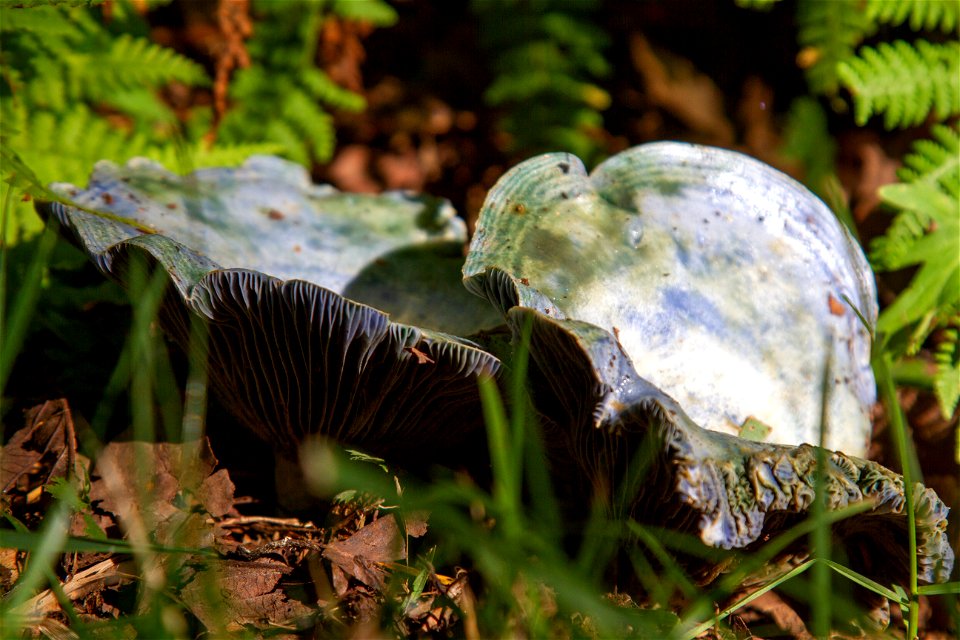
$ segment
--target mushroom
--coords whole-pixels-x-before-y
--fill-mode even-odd
[[[180,177],[149,161],[97,165],[87,191],[60,185],[77,206],[38,202],[40,212],[60,219],[105,274],[121,281],[130,256],[144,256],[164,270],[173,286],[162,308],[161,323],[186,346],[194,318],[207,323],[211,382],[237,418],[289,456],[310,432],[397,457],[439,440],[448,446],[480,427],[476,377],[496,374],[501,361],[467,338],[506,321],[516,338],[530,328],[531,380],[537,407],[547,423],[554,466],[575,465],[602,496],[627,475],[644,442],[656,445],[649,470],[627,506],[630,516],[697,534],[708,546],[743,549],[786,527],[813,505],[820,456],[828,510],[870,500],[871,510],[833,525],[838,541],[850,549],[853,567],[877,579],[901,579],[906,572],[903,478],[865,459],[875,388],[869,364],[870,332],[877,313],[873,280],[860,249],[822,203],[792,179],[738,153],[685,144],[655,143],[622,152],[587,175],[580,160],[568,154],[549,154],[526,161],[504,175],[487,197],[462,273],[466,290],[457,281],[465,229],[444,200],[407,194],[353,195],[312,184],[303,169],[277,158],[255,157],[237,169],[211,169]],[[914,491],[921,580],[946,580],[954,561],[945,533],[947,507],[920,484]],[[818,456],[820,442],[837,451]]]
[[[828,509],[835,510],[866,499],[874,504],[869,511],[834,526],[840,542],[858,550],[850,559],[874,557],[874,567],[856,566],[875,577],[901,578],[907,574],[902,537],[906,522],[902,477],[866,459],[875,386],[870,366],[870,332],[877,313],[873,278],[860,249],[829,209],[798,182],[738,152],[665,141],[636,147],[605,161],[589,176],[578,158],[564,153],[545,154],[515,166],[498,181],[484,203],[463,272],[466,286],[501,310],[516,337],[529,325],[535,404],[552,426],[553,450],[569,456],[599,492],[609,492],[622,480],[645,439],[652,438],[658,452],[628,508],[631,516],[697,534],[708,546],[741,549],[784,527],[813,505],[817,472],[817,443],[843,452],[827,452],[824,473]],[[946,580],[954,560],[945,533],[947,509],[932,491],[919,486],[915,493],[921,580]]]
[[[475,377],[496,373],[500,361],[467,339],[456,338],[502,322],[488,306],[465,291],[458,280],[466,227],[445,200],[396,192],[379,195],[355,195],[312,184],[304,168],[275,157],[254,157],[237,169],[207,169],[181,177],[148,160],[136,159],[121,167],[108,162],[98,162],[86,191],[69,185],[54,185],[78,206],[38,202],[40,213],[58,218],[106,275],[122,281],[131,253],[144,256],[164,270],[173,286],[161,308],[161,323],[185,349],[189,346],[191,317],[205,321],[209,330],[208,357],[212,386],[237,419],[289,457],[307,434],[317,433],[379,453],[402,455],[437,439],[447,446],[482,426],[479,410],[464,410],[478,402]]]

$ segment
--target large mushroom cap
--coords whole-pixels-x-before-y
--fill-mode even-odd
[[[130,254],[143,255],[164,269],[174,287],[161,314],[164,326],[186,347],[191,316],[205,320],[209,329],[209,358],[212,384],[239,420],[289,454],[307,433],[320,433],[381,452],[401,453],[436,438],[451,443],[481,423],[454,417],[476,400],[476,375],[496,372],[498,360],[454,333],[466,335],[501,322],[489,307],[464,291],[458,278],[466,229],[445,200],[399,193],[355,195],[312,184],[302,167],[273,157],[254,157],[237,169],[207,169],[181,177],[148,160],[132,160],[124,167],[99,162],[85,191],[67,184],[55,187],[79,206],[39,203],[40,212],[59,218],[105,274],[120,280]]]
[[[516,335],[531,324],[532,379],[538,408],[556,428],[552,434],[600,489],[618,484],[643,440],[652,435],[660,450],[632,505],[633,516],[697,533],[708,545],[740,549],[777,530],[812,506],[816,479],[816,448],[806,444],[820,441],[822,399],[827,388],[825,443],[845,453],[828,453],[824,479],[830,510],[867,500],[873,508],[837,530],[842,542],[874,565],[858,567],[879,577],[905,577],[903,531],[906,526],[902,478],[876,464],[863,460],[870,431],[868,413],[875,397],[868,324],[876,319],[873,278],[858,246],[819,200],[794,180],[756,161],[730,151],[677,143],[654,143],[625,151],[587,174],[579,160],[568,154],[547,154],[522,163],[503,176],[485,201],[464,270],[465,285],[502,310]],[[919,487],[915,493],[923,579],[945,580],[954,560],[945,533],[947,509],[933,492]],[[735,436],[752,417],[771,428],[762,443]]]
[[[578,159],[567,154],[547,154],[519,165],[503,177],[486,200],[464,272],[472,288],[492,264],[546,297],[546,304],[520,302],[549,314],[589,322],[616,334],[639,374],[676,399],[696,422],[709,429],[735,434],[751,416],[773,428],[766,441],[790,444],[819,443],[824,365],[829,361],[832,374],[825,445],[856,455],[865,454],[870,432],[869,409],[876,396],[870,361],[870,334],[856,313],[873,323],[877,313],[872,275],[860,250],[829,209],[801,185],[761,163],[738,153],[677,143],[655,143],[631,149],[604,162],[589,177]]]

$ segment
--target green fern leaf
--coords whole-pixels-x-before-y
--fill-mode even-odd
[[[81,37],[81,33],[73,22],[62,12],[55,7],[49,6],[39,6],[28,10],[24,9],[5,9],[0,24],[0,32],[10,32],[14,33],[28,31],[41,33],[48,37],[71,38]]]
[[[913,45],[899,39],[893,43],[881,43],[875,48],[867,46],[861,48],[857,56],[840,63],[837,68],[838,77],[853,97],[856,122],[863,126],[873,114],[883,113],[885,127],[889,129],[917,125],[923,122],[932,109],[936,117],[941,120],[960,112],[960,43],[932,44],[922,39]]]
[[[948,419],[952,416],[960,400],[960,328],[960,316],[953,317],[952,326],[943,331],[941,340],[934,353],[934,360],[936,364],[936,372],[933,383],[935,394],[938,400],[942,416]]]
[[[396,23],[398,16],[396,11],[388,4],[382,0],[333,0],[332,12],[341,17],[352,20],[366,22],[379,27],[391,26]]]
[[[894,222],[902,224],[916,224],[924,229],[910,229],[910,233],[896,239],[902,244],[897,247],[875,245],[873,255],[884,253],[883,262],[874,262],[877,270],[893,270],[915,266],[919,267],[907,288],[880,314],[876,331],[890,337],[927,317],[926,326],[933,327],[946,319],[945,314],[960,307],[960,209],[956,200],[934,186],[921,182],[909,184],[895,184],[882,187],[879,193],[884,202],[903,211]],[[914,347],[926,338],[927,330],[913,336],[911,342]],[[885,238],[888,244],[892,237],[889,231]]]
[[[69,7],[94,6],[103,4],[108,0],[0,0],[0,8],[30,8],[46,6],[59,7]]]
[[[311,166],[310,150],[304,144],[303,136],[284,119],[276,118],[269,121],[264,131],[264,139],[279,145],[283,150],[283,155],[294,161],[306,166]]]
[[[954,30],[960,20],[960,3],[956,0],[867,0],[866,13],[869,19],[876,22],[897,26],[909,20],[909,27],[914,31],[939,29],[946,33]]]
[[[813,93],[831,96],[837,93],[839,86],[836,64],[853,56],[856,46],[875,29],[874,25],[867,17],[858,0],[801,0],[797,6],[798,41],[803,49],[798,59],[804,68],[808,83]]]
[[[816,99],[807,96],[795,99],[790,107],[784,129],[782,151],[785,157],[802,164],[804,168],[804,182],[813,190],[819,194],[824,194],[826,178],[834,173],[834,162],[837,146],[828,129],[827,114]]]
[[[365,98],[336,84],[327,74],[316,68],[307,68],[299,76],[299,81],[312,97],[336,109],[342,109],[346,111],[358,112],[366,109],[366,102]]]
[[[58,199],[45,188],[52,180],[81,184],[86,181],[95,162],[101,159],[123,162],[136,155],[142,155],[151,145],[144,135],[120,130],[82,104],[74,104],[65,112],[5,108],[3,112],[2,166],[6,182],[0,186],[0,190],[4,195],[10,187],[37,198]],[[32,202],[17,202],[14,208],[14,224],[8,226],[6,241],[12,244],[38,232],[42,227],[42,223],[33,209]],[[11,174],[16,174],[11,182]]]
[[[776,4],[782,0],[735,0],[735,4],[739,7],[763,11],[768,11]]]
[[[107,84],[112,83],[122,87],[133,88],[143,86],[158,86],[170,81],[176,80],[191,85],[208,85],[209,80],[202,66],[169,48],[158,45],[143,38],[136,38],[127,34],[123,34],[112,42],[109,50],[104,56],[92,55],[88,60],[79,60],[79,65],[83,65],[83,70],[78,69],[78,64],[73,65],[73,70],[86,77],[94,74]]]
[[[273,143],[235,144],[218,144],[211,147],[201,141],[188,146],[176,145],[163,145],[146,151],[143,155],[158,162],[171,170],[183,174],[187,174],[197,169],[212,167],[228,167],[240,165],[252,155],[267,155],[280,153],[284,150],[280,145]]]
[[[938,186],[954,198],[960,200],[960,130],[944,125],[936,125],[931,128],[932,140],[922,139],[915,142],[913,146],[913,152],[904,157],[904,166],[898,173],[903,182],[920,182]]]
[[[332,117],[302,90],[294,89],[285,96],[280,112],[282,116],[305,136],[309,142],[314,157],[321,162],[329,160],[332,156],[335,143],[335,130]]]

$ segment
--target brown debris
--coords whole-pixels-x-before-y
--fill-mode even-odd
[[[55,477],[70,479],[75,477],[76,453],[76,438],[73,420],[66,399],[60,399],[45,402],[26,411],[25,427],[17,431],[3,447],[0,462],[0,491],[3,497],[3,504],[7,505],[13,491],[17,489],[29,496],[32,488],[45,485]]]
[[[667,111],[692,130],[702,136],[705,142],[721,146],[731,146],[734,141],[734,128],[725,114],[723,94],[709,77],[697,71],[688,60],[656,53],[643,35],[635,33],[630,41],[630,49],[633,65],[643,78],[646,91],[651,102]]]
[[[132,582],[136,575],[136,564],[131,560],[122,561],[115,557],[111,557],[70,576],[66,581],[60,585],[67,598],[72,601],[78,601],[93,593],[109,587],[113,587]],[[26,602],[23,606],[22,611],[34,615],[39,615],[62,610],[55,595],[50,589],[46,589]]]
[[[249,14],[249,0],[220,0],[217,10],[217,19],[222,38],[222,46],[217,54],[213,92],[214,98],[214,130],[226,111],[230,76],[234,69],[248,67],[251,62],[243,42],[253,34],[253,27]]]
[[[780,131],[774,120],[774,94],[772,88],[757,76],[751,76],[745,80],[737,111],[738,121],[741,127],[744,150],[752,156],[782,168],[783,160],[779,156],[781,141]]]
[[[232,508],[234,487],[225,469],[212,473],[217,463],[207,439],[197,442],[180,444],[131,442],[111,443],[104,448],[96,464],[93,477],[99,476],[90,487],[90,500],[97,507],[115,515],[134,543],[146,543],[149,539],[160,544],[183,546],[210,547],[214,544],[215,527],[207,521],[209,515],[215,518],[226,515]],[[197,506],[208,516],[196,511]]]
[[[279,585],[282,578],[290,574],[293,569],[285,563],[265,558],[261,558],[254,561],[236,561],[232,560],[209,562],[193,569],[180,593],[183,602],[190,610],[208,629],[232,632],[238,631],[248,624],[260,628],[273,628],[280,626],[303,628],[311,625],[316,608],[291,598]],[[209,593],[215,593],[217,598],[210,598]]]
[[[406,541],[400,532],[394,515],[387,515],[379,518],[363,527],[347,539],[331,542],[323,552],[323,557],[332,563],[344,573],[369,586],[378,588],[383,586],[385,575],[385,563],[407,559]],[[406,529],[407,535],[418,536],[426,532],[425,521],[413,521]],[[339,579],[335,572],[334,576],[335,588]]]
[[[436,362],[430,358],[427,354],[420,350],[415,347],[405,347],[404,350],[413,355],[417,360],[418,364],[433,364]]]
[[[813,640],[813,637],[807,629],[801,616],[774,591],[769,591],[751,602],[747,607],[768,616],[778,627],[797,640]]]
[[[337,84],[356,93],[363,92],[363,84],[361,66],[366,57],[362,39],[368,36],[373,30],[372,25],[356,21],[347,20],[331,15],[326,17],[321,27],[319,55],[321,66],[326,74]]]
[[[838,174],[845,188],[850,194],[851,210],[858,224],[864,223],[881,203],[877,192],[880,187],[897,181],[896,173],[900,166],[900,162],[890,157],[881,145],[879,136],[873,131],[858,130],[842,136],[838,139],[840,151],[838,162]]]

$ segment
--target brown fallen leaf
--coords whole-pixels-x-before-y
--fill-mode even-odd
[[[218,517],[225,515],[232,508],[234,487],[226,470],[212,473],[217,463],[207,439],[201,441],[181,444],[132,442],[111,443],[105,447],[96,463],[89,495],[92,504],[115,515],[133,543],[155,542],[160,544],[180,546],[209,547],[214,544],[215,526],[207,521],[209,516]]]
[[[23,484],[29,474],[41,471],[41,478],[33,483],[37,486],[43,486],[56,477],[67,478],[73,474],[76,458],[76,439],[74,425],[68,404],[64,398],[45,402],[28,410],[25,417],[25,426],[16,432],[3,447],[0,459],[0,491],[5,497],[20,482],[25,491],[31,488]]]
[[[798,640],[813,640],[813,636],[808,631],[800,615],[774,592],[769,591],[751,602],[749,607],[763,613],[771,618],[777,626]]]
[[[706,75],[698,72],[688,60],[672,57],[668,61],[666,56],[658,56],[644,36],[636,33],[630,40],[630,51],[633,64],[643,78],[647,95],[652,102],[670,113],[694,131],[702,135],[711,143],[720,146],[730,146],[734,141],[734,127],[724,113],[724,97],[717,85]]]
[[[0,591],[6,593],[13,585],[20,576],[22,566],[19,560],[19,549],[3,548],[0,551]]]
[[[181,600],[199,620],[212,632],[220,631],[235,632],[248,625],[263,629],[284,626],[303,628],[310,625],[316,609],[288,596],[280,582],[282,578],[292,572],[292,568],[282,562],[265,558],[260,558],[253,561],[228,560],[203,563],[189,569],[185,585],[180,591]]]
[[[332,541],[323,552],[324,557],[345,573],[369,586],[378,588],[383,585],[385,571],[382,564],[407,558],[406,542],[400,531],[395,517],[391,514],[380,518],[366,525],[344,540]],[[425,519],[410,518],[411,522],[407,523],[406,533],[416,537],[426,532]],[[334,576],[335,583],[337,579],[335,571]]]

